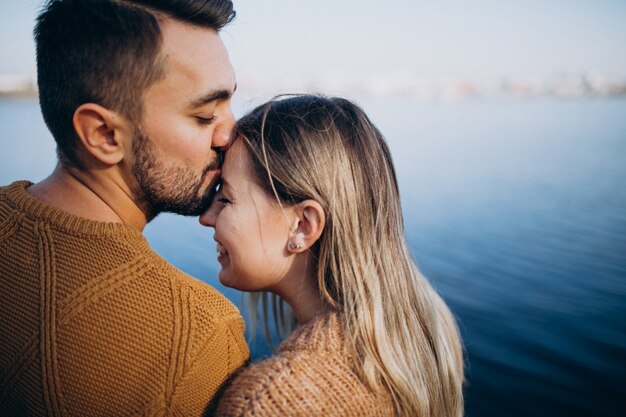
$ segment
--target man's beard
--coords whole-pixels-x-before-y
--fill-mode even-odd
[[[170,212],[190,216],[198,216],[207,210],[215,193],[215,184],[209,184],[205,190],[201,190],[205,179],[209,172],[219,168],[220,164],[219,157],[209,163],[200,174],[184,167],[168,166],[164,158],[159,159],[149,138],[142,130],[138,129],[133,141],[133,162],[132,171],[137,181],[139,188],[135,193],[139,204],[143,205],[149,220],[162,212]]]

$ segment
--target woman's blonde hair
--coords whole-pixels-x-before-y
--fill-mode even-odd
[[[321,204],[326,214],[326,226],[313,252],[317,259],[317,277],[320,294],[328,304],[343,314],[348,347],[354,356],[361,378],[374,392],[390,394],[398,416],[463,416],[463,363],[461,342],[454,318],[444,302],[418,270],[406,244],[396,176],[389,150],[382,135],[357,105],[345,99],[304,95],[277,98],[253,110],[237,123],[237,137],[245,142],[250,152],[255,179],[284,206],[311,199]],[[282,300],[273,298],[274,318],[285,328]],[[264,312],[269,310],[265,301]]]

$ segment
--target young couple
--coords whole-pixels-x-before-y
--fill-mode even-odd
[[[40,101],[43,116],[57,144],[59,164],[49,177],[36,185],[22,180],[0,188],[0,415],[100,415],[339,416],[461,416],[463,369],[461,347],[456,325],[446,305],[418,271],[406,245],[395,172],[385,140],[358,106],[347,100],[317,96],[287,96],[259,106],[235,124],[229,105],[237,83],[218,31],[235,16],[229,0],[52,0],[42,9],[35,31]],[[243,338],[243,321],[237,309],[217,291],[175,269],[152,251],[140,232],[153,217],[165,211],[200,216],[200,223],[215,228],[221,283],[243,291],[273,293],[277,312],[285,302],[294,312],[297,324],[271,359],[245,367],[250,353]]]

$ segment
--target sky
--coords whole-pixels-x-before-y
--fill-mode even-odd
[[[385,73],[410,73],[425,77],[466,77],[477,80],[511,76],[524,77],[548,77],[561,74],[599,73],[608,77],[626,79],[626,0],[542,0],[513,1],[497,0],[396,0],[392,2],[361,0],[234,0],[238,18],[223,31],[223,38],[238,74],[263,80],[276,80],[312,76],[329,73],[360,74]],[[0,74],[35,74],[35,62],[32,29],[40,0],[0,0]]]

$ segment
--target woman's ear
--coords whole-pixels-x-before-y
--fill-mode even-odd
[[[116,112],[94,103],[85,103],[78,107],[73,116],[73,122],[74,128],[85,150],[89,154],[99,161],[107,165],[116,165],[124,158],[126,149],[128,149],[128,145],[132,139],[133,130],[131,125],[127,119]]]
[[[317,201],[308,199],[301,202],[294,207],[296,218],[293,227],[293,231],[289,239],[288,248],[289,252],[294,253],[299,253],[310,249],[317,241],[320,237],[324,229],[326,220],[325,211]]]

